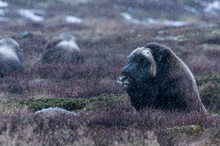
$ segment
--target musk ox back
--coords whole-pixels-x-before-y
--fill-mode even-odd
[[[19,54],[19,45],[14,39],[10,38],[4,38],[0,40],[0,76],[4,76],[16,70],[21,68],[21,62]]]
[[[84,62],[84,58],[82,52],[76,43],[75,38],[75,37],[68,33],[64,33],[54,37],[52,39],[48,41],[44,50],[42,56],[41,62],[44,64],[52,64],[56,63],[71,64],[79,64]]]
[[[206,114],[207,112],[202,103],[200,99],[196,83],[193,76],[191,72],[184,62],[178,57],[174,53],[171,49],[165,46],[158,43],[148,43],[143,47],[135,49],[128,57],[127,65],[122,69],[121,75],[118,81],[125,89],[130,97],[131,102],[133,107],[138,110],[148,107],[153,108],[159,108],[165,110],[171,110],[187,112],[196,111]]]

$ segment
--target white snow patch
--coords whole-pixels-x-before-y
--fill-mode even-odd
[[[61,113],[68,114],[72,114],[76,116],[77,114],[74,112],[70,111],[57,107],[51,107],[49,108],[45,108],[41,110],[36,111],[35,113],[38,114],[43,113],[41,114],[52,113]]]
[[[66,16],[65,20],[66,20],[67,23],[76,24],[80,24],[84,21],[82,19],[74,16]]]
[[[211,3],[208,3],[206,8],[203,10],[206,12],[212,13],[216,14],[216,11],[220,11],[220,1],[215,1]]]
[[[14,50],[6,45],[4,45],[0,47],[0,54],[3,54],[4,57],[11,59],[15,59],[19,61],[19,59],[17,55]]]
[[[146,24],[146,22],[142,21],[139,20],[134,18],[129,14],[124,12],[124,13],[121,14],[124,19],[132,23],[137,24]]]
[[[0,7],[8,7],[8,3],[6,2],[0,1]]]
[[[182,21],[178,21],[168,20],[164,20],[162,21],[165,25],[172,26],[177,26],[175,27],[187,25],[189,23]]]
[[[133,18],[130,14],[126,13],[123,13],[121,14],[124,19],[130,22],[135,24],[150,25],[160,25],[173,26],[177,27],[187,25],[188,23],[183,21],[179,21],[167,20],[161,20],[150,18],[144,19],[146,20],[141,20]]]
[[[39,16],[44,14],[44,11],[40,10],[35,10],[23,9],[19,9],[18,12],[18,14],[22,16],[35,22],[41,22],[45,19],[44,18],[43,16]]]
[[[0,9],[0,15],[4,16],[7,12],[8,14],[8,9]]]
[[[0,22],[8,22],[9,20],[9,18],[4,17],[0,17]]]
[[[198,14],[198,12],[195,8],[187,6],[186,6],[183,8],[187,11],[192,13],[193,14]]]

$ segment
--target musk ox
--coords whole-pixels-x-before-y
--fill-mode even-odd
[[[42,55],[41,63],[46,64],[62,63],[65,64],[79,64],[84,62],[84,58],[82,52],[76,43],[75,38],[75,37],[68,33],[63,33],[59,35],[54,37],[50,40],[47,43]]]
[[[140,47],[134,50],[127,58],[128,60],[126,66],[122,70],[121,75],[118,80],[118,81],[125,89],[129,95],[132,106],[137,110],[145,108],[153,108],[166,110],[187,112],[196,111],[206,114],[207,112],[201,101],[193,74],[191,72],[185,63],[169,48],[165,46],[158,43],[153,42],[147,44],[143,47]]]
[[[10,38],[4,38],[0,40],[0,76],[2,77],[6,75],[7,75],[13,71],[20,69],[22,65],[21,64],[20,54],[19,49],[19,45],[14,39]]]

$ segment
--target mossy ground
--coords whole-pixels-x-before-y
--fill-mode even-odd
[[[24,105],[25,105],[32,110],[35,111],[43,109],[43,108],[56,107],[62,108],[70,111],[81,110],[85,110],[89,111],[93,109],[93,110],[106,107],[107,108],[111,108],[111,107],[123,104],[123,97],[120,95],[108,94],[104,94],[97,97],[85,98],[66,98],[68,99],[62,98],[47,98],[33,99],[17,101],[17,103]]]

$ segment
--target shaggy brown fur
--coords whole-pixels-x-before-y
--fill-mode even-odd
[[[43,53],[41,62],[44,64],[58,63],[69,64],[77,64],[82,63],[84,62],[84,58],[82,52],[78,46],[75,41],[75,37],[68,33],[64,33],[54,37],[51,40],[47,42],[45,49]]]
[[[138,110],[148,107],[155,108],[159,108],[167,110],[185,111],[186,112],[196,111],[201,112],[206,114],[207,112],[202,103],[200,99],[198,91],[195,80],[193,75],[185,63],[169,48],[165,46],[158,43],[147,43],[142,49],[138,48],[130,54],[128,58],[128,62],[122,71],[119,81],[125,88],[130,97],[132,105]],[[151,74],[153,70],[155,74]]]
[[[13,71],[14,71],[21,68],[21,60],[19,54],[19,45],[14,39],[10,38],[4,38],[0,40],[0,76],[3,76],[7,75]]]

